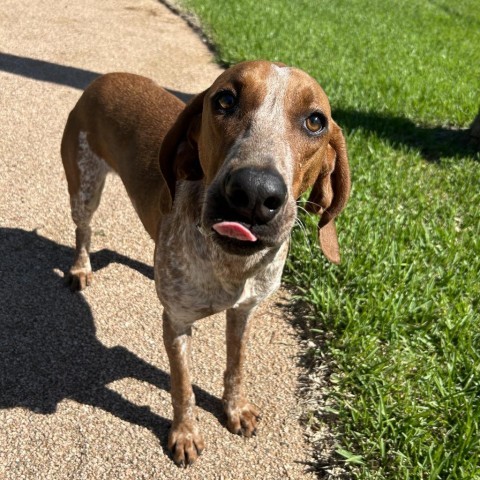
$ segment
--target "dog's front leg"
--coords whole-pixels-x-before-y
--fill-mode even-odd
[[[246,400],[243,387],[243,366],[246,354],[247,344],[250,325],[251,309],[239,307],[227,310],[226,336],[227,344],[227,367],[224,376],[224,391],[223,400],[225,412],[227,416],[227,427],[233,433],[250,437],[256,433],[256,427],[260,417],[260,413],[258,409]]]
[[[204,442],[198,428],[194,413],[195,405],[195,399],[190,379],[191,331],[191,326],[180,326],[176,323],[172,322],[167,313],[163,313],[163,335],[165,347],[169,358],[171,377],[171,392],[174,415],[172,426],[169,433],[168,446],[172,453],[174,461],[181,466],[185,466],[194,462],[201,453],[204,447]]]

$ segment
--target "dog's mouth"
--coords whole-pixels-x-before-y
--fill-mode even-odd
[[[261,250],[265,247],[265,243],[252,231],[253,227],[242,222],[234,221],[217,220],[211,227],[214,241],[225,251],[232,254],[245,256],[253,254]]]
[[[258,241],[258,239],[247,226],[239,222],[227,221],[222,221],[214,224],[212,228],[218,235],[239,241],[244,242],[254,242]]]
[[[271,221],[263,222],[237,211],[228,204],[218,188],[211,188],[207,196],[202,213],[201,226],[201,231],[208,236],[223,250],[227,253],[243,256],[252,255],[262,250],[277,247],[287,238],[295,213],[289,202]]]

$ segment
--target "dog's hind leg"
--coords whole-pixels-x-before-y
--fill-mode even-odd
[[[91,237],[91,230],[90,223],[95,212],[99,205],[107,173],[109,168],[105,161],[94,153],[89,146],[86,132],[79,131],[77,139],[69,136],[69,129],[67,124],[62,143],[62,156],[68,183],[72,218],[76,226],[76,242],[74,262],[68,273],[67,282],[72,290],[82,290],[92,282],[93,275],[89,256]]]

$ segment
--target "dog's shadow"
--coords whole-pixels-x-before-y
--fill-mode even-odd
[[[49,414],[54,413],[60,400],[69,399],[103,409],[121,419],[148,429],[156,435],[165,451],[170,421],[152,412],[148,407],[138,406],[108,387],[109,382],[128,377],[147,382],[163,390],[169,390],[170,378],[167,373],[147,363],[124,347],[107,348],[96,338],[94,321],[90,307],[82,295],[72,293],[62,285],[63,279],[54,272],[54,267],[66,272],[73,258],[73,250],[43,237],[36,233],[14,228],[0,228],[0,408],[24,407],[38,413]],[[119,262],[137,270],[148,277],[153,279],[153,268],[107,249],[92,255],[92,265],[95,271],[113,262]],[[194,387],[198,405],[223,421],[221,400],[198,387]]]

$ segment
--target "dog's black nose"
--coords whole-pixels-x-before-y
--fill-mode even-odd
[[[227,175],[224,186],[225,197],[230,208],[238,215],[248,223],[257,224],[265,224],[272,220],[280,210],[287,198],[287,188],[283,179],[279,173],[273,169],[240,168]]]

